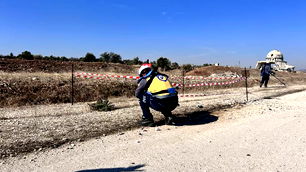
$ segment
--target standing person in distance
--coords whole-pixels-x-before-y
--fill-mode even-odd
[[[261,68],[261,79],[260,86],[261,88],[263,84],[265,88],[267,88],[268,82],[270,78],[270,74],[274,74],[274,72],[272,70],[271,63],[267,62],[268,63],[264,63]]]

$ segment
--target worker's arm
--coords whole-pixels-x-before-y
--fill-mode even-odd
[[[146,79],[141,79],[138,84],[138,86],[136,90],[135,91],[135,95],[136,97],[141,99],[144,93],[144,90],[147,82]]]

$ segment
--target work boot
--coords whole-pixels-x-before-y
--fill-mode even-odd
[[[165,117],[165,125],[176,125],[176,121],[174,116],[169,116],[171,117]]]
[[[154,120],[153,122],[153,119],[149,119],[143,118],[140,124],[142,125],[140,126],[144,126],[153,127],[155,126]]]

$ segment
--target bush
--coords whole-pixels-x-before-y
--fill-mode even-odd
[[[83,59],[82,57],[82,61],[87,62],[95,62],[96,61],[96,57],[91,53],[87,53]]]
[[[100,98],[96,103],[90,104],[89,105],[91,109],[91,110],[100,111],[110,111],[115,109],[113,104],[110,102],[108,101],[110,100]]]

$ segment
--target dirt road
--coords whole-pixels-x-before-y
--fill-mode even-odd
[[[84,142],[63,146],[59,148],[29,154],[25,156],[13,157],[0,161],[1,171],[123,171],[212,171],[305,171],[306,167],[306,134],[305,130],[306,122],[306,91],[305,91],[279,97],[264,99],[252,102],[242,107],[238,107],[207,114],[207,119],[217,119],[215,120],[207,120],[200,125],[195,124],[180,126],[163,126],[152,128],[141,128],[108,136],[101,137]]]

